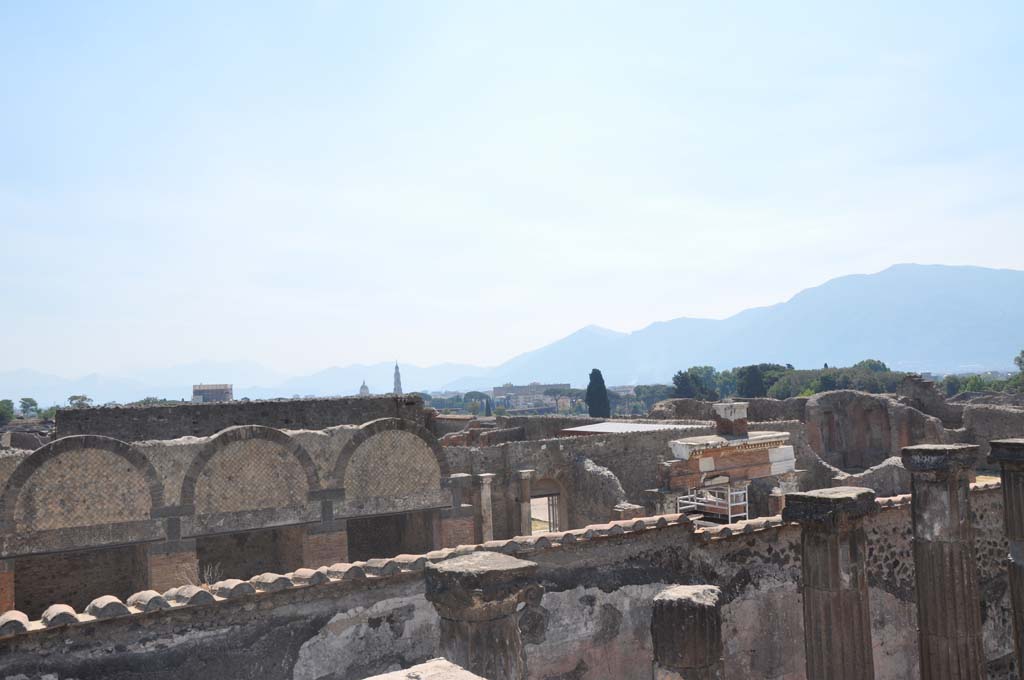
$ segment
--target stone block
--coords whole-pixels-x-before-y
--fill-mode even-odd
[[[21,633],[26,631],[28,626],[28,618],[23,612],[16,610],[9,610],[0,615],[0,636],[6,636]]]
[[[255,593],[255,587],[249,582],[238,579],[228,579],[217,582],[211,586],[212,590],[215,595],[229,599],[251,595]]]
[[[43,613],[41,617],[41,621],[45,627],[50,628],[77,623],[78,619],[75,610],[67,604],[54,604],[47,608]]]
[[[366,680],[486,680],[480,676],[470,672],[442,658],[428,661],[405,670],[396,671],[366,678]]]
[[[835,526],[851,519],[857,519],[876,512],[875,494],[873,490],[861,487],[833,487],[802,492],[792,492],[785,495],[785,502],[782,516],[784,521]]]
[[[366,573],[362,566],[354,564],[344,563],[337,563],[329,567],[327,573],[330,578],[339,578],[343,580],[357,580],[366,578]]]
[[[128,606],[134,607],[144,612],[156,611],[170,608],[170,603],[158,592],[154,590],[146,590],[135,593],[128,598],[126,602]]]
[[[164,593],[165,599],[170,603],[182,605],[200,605],[211,604],[216,601],[214,597],[209,591],[194,585],[186,585],[173,588]]]
[[[94,599],[86,606],[85,613],[100,619],[105,619],[128,615],[130,612],[126,605],[119,599],[112,595],[105,595]]]
[[[289,578],[284,575],[270,572],[265,572],[249,579],[249,584],[250,582],[257,591],[274,592],[292,587],[293,583]]]
[[[302,568],[296,570],[289,575],[289,577],[295,585],[317,585],[330,581],[326,572],[307,568]]]

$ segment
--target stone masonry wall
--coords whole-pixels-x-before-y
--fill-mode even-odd
[[[494,549],[537,562],[545,595],[519,615],[531,680],[598,680],[645,677],[651,666],[650,618],[652,598],[664,584],[709,582],[722,588],[726,679],[804,680],[799,528],[774,517],[696,531],[673,515],[594,526],[571,532],[429,553],[425,559],[438,560],[476,549]],[[406,558],[377,565],[338,566],[320,570],[326,583],[217,599],[213,603],[95,621],[50,630],[40,629],[0,639],[0,678],[37,677],[50,673],[79,680],[218,677],[225,680],[289,678],[351,680],[412,665],[438,654],[438,616],[423,598],[422,562]],[[917,675],[916,626],[908,496],[880,499],[881,512],[866,520],[875,668],[877,680],[915,679]],[[979,485],[973,492],[986,653],[991,678],[1007,677],[1012,648],[1001,517],[1001,491],[997,485]]]
[[[322,510],[320,495],[344,486],[346,499],[335,504],[335,515],[341,517],[410,511],[445,506],[439,445],[425,429],[407,421],[375,420],[363,427],[342,426],[315,431],[284,431],[258,426],[233,427],[213,437],[142,441],[131,444],[96,435],[64,437],[34,452],[10,451],[0,457],[0,558],[167,539],[164,517],[180,517],[180,532],[185,537],[234,532],[320,521]]]
[[[55,438],[83,434],[98,434],[126,441],[163,440],[189,436],[199,437],[212,435],[228,427],[240,425],[261,425],[282,429],[299,430],[303,429],[318,430],[340,425],[357,425],[380,418],[389,417],[401,418],[425,424],[424,404],[419,396],[410,395],[401,397],[387,396],[249,401],[198,404],[186,403],[168,406],[124,407],[104,407],[81,409],[61,409],[57,411]]]

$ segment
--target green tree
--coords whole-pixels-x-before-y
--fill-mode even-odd
[[[36,414],[39,409],[38,403],[34,398],[26,397],[20,398],[20,410],[23,415],[27,416],[30,414]]]
[[[673,395],[677,398],[697,398],[697,387],[692,377],[688,371],[678,371],[672,378],[674,389]]]
[[[611,414],[611,407],[607,389],[601,372],[598,368],[593,368],[589,376],[589,380],[585,398],[588,408],[589,416],[594,417],[608,418]]]
[[[850,368],[857,369],[863,369],[872,372],[878,373],[885,372],[889,372],[890,370],[884,362],[874,359],[866,359],[855,364]]]
[[[4,425],[14,418],[14,404],[12,400],[9,399],[0,400],[0,425]]]
[[[956,375],[946,375],[941,382],[944,392],[947,397],[953,397],[961,391],[962,383],[961,378]]]
[[[737,394],[742,398],[764,397],[767,391],[765,386],[763,373],[759,365],[737,367],[735,370],[737,382]]]
[[[673,387],[666,385],[657,385],[638,385],[634,388],[634,392],[637,398],[643,405],[645,409],[650,410],[654,404],[665,399],[671,398],[673,394]]]
[[[86,395],[73,395],[68,398],[68,405],[73,408],[86,408],[92,406],[93,400]]]
[[[1014,362],[1020,372],[1024,373],[1024,349],[1014,358]]]
[[[50,407],[40,410],[37,415],[40,419],[45,420],[53,420],[58,409],[58,405],[51,405]]]

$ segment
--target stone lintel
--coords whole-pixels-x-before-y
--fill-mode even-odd
[[[875,501],[875,492],[870,488],[842,486],[801,492],[785,493],[785,504],[782,514],[783,520],[797,522],[803,524],[821,524],[835,526],[846,520],[861,518],[878,510]]]
[[[152,543],[148,544],[149,554],[154,555],[184,553],[194,553],[196,548],[196,543],[195,539],[179,539]]]
[[[338,487],[336,488],[328,488],[313,490],[308,492],[308,499],[312,501],[318,500],[325,501],[345,501],[345,489]]]
[[[979,446],[971,444],[927,444],[906,447],[902,449],[901,456],[904,467],[912,473],[950,473],[973,468],[977,464]]]
[[[1011,439],[995,440],[990,441],[991,452],[988,458],[989,462],[993,462],[1013,464],[1024,464],[1024,438],[1015,438]]]
[[[311,535],[334,533],[347,531],[347,519],[332,518],[330,521],[324,521],[306,526],[306,532]]]

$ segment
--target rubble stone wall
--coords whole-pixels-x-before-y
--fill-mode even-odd
[[[968,404],[964,409],[963,416],[964,426],[968,434],[968,442],[980,445],[980,455],[987,456],[989,451],[989,442],[994,439],[1012,438],[1024,436],[1024,408],[1019,408],[1008,406]]]
[[[650,635],[651,600],[663,585],[710,583],[722,588],[726,679],[804,680],[800,530],[775,516],[699,531],[671,516],[596,526],[550,537],[526,537],[482,546],[536,562],[544,594],[539,604],[527,608],[519,619],[531,680],[601,680],[611,677],[632,678],[649,671],[652,657]],[[47,630],[40,627],[0,639],[0,678],[39,677],[47,673],[84,680],[189,677],[352,680],[413,665],[438,655],[438,616],[425,599],[421,565],[407,558],[372,567],[368,564],[324,570],[320,585],[287,586],[274,592],[222,596],[211,602],[96,621],[86,616],[77,624]],[[918,678],[909,496],[880,499],[880,513],[865,519],[876,678],[883,680]],[[1003,559],[1006,552],[1001,516],[1001,491],[997,485],[979,485],[972,493],[985,638],[990,677],[1006,677],[1012,656],[1012,624]],[[460,553],[458,549],[430,552],[425,559],[438,560]],[[351,578],[357,567],[371,576]]]

